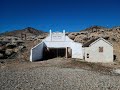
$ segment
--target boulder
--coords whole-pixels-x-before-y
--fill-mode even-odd
[[[20,50],[26,47],[23,45],[22,45],[18,47],[19,49]]]
[[[69,34],[68,37],[73,40],[74,40],[76,36],[72,34]]]
[[[13,53],[13,49],[6,49],[5,54],[7,55],[11,55]]]

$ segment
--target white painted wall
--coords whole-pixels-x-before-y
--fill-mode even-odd
[[[72,50],[72,58],[76,58],[83,59],[82,44],[74,42],[73,43],[72,41],[70,46]]]
[[[66,36],[65,37],[64,41],[62,40],[63,41],[58,40],[60,41],[52,41],[49,35],[48,37],[43,40],[43,41],[47,47],[56,48],[66,48],[66,47],[71,45],[71,42],[74,42]]]
[[[44,39],[43,42],[46,42],[44,41],[49,42],[49,41],[52,42],[62,42],[66,41],[69,42],[73,42],[73,40],[72,40],[67,36],[62,37],[64,36],[62,34],[61,38],[59,37],[56,37],[56,41],[54,36],[54,39],[52,39],[52,35],[50,35]],[[57,34],[55,35],[57,36]],[[58,39],[58,40],[57,41],[57,39]]]
[[[43,43],[45,42],[42,42],[40,43],[31,49],[30,60],[31,62],[34,61],[41,59],[42,59],[43,55],[43,48],[45,44]]]
[[[54,41],[50,40],[50,37],[47,37],[47,38],[43,40],[47,47],[52,48],[63,48],[70,47],[72,50],[72,58],[76,58],[83,59],[82,45],[81,43],[77,43],[70,39],[69,38],[68,36],[65,36],[65,40],[63,42],[63,38],[62,41]]]
[[[43,43],[41,43],[37,45],[31,49],[30,61],[34,61],[40,59],[42,59],[43,55],[43,47],[45,46],[49,48],[63,48],[70,47],[72,50],[72,58],[76,58],[83,59],[82,44],[81,43],[77,43],[72,40],[67,36],[65,36],[65,31],[62,32],[64,33],[58,32],[54,32],[52,33],[50,29],[50,33],[49,36],[45,38],[42,42]]]
[[[90,46],[91,47],[85,47],[85,60],[89,62],[113,62],[113,46],[112,46],[103,40],[100,40],[98,41]],[[99,47],[103,47],[103,52],[99,52]],[[89,58],[87,58],[87,52],[89,54]]]
[[[43,42],[37,45],[31,49],[30,61],[34,61],[40,59],[42,59],[43,55],[43,47],[45,46],[49,48],[63,48],[70,47],[72,50],[72,58],[76,58],[83,59],[82,46],[82,44],[81,43],[77,43],[72,40],[67,36],[63,37],[62,38],[61,40],[53,40],[51,39],[51,35],[50,35],[42,41]],[[64,40],[62,39],[64,38]]]

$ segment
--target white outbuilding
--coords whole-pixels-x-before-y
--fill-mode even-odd
[[[101,63],[113,62],[113,45],[104,39],[102,38],[98,38],[100,39],[96,39],[89,42],[83,45],[84,50],[83,48],[84,52],[84,57],[85,61],[92,62],[103,62]]]
[[[64,57],[68,58],[68,57],[72,58],[76,58],[83,59],[83,55],[82,44],[80,43],[75,42],[69,38],[69,37],[65,35],[65,30],[62,31],[64,32],[52,32],[50,29],[50,34],[46,38],[42,40],[42,42],[35,46],[31,49],[30,57],[30,61],[42,60],[47,59],[53,58],[56,57]]]

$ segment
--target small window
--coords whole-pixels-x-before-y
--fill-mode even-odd
[[[89,54],[87,54],[87,58],[89,58]]]
[[[99,47],[99,52],[103,52],[103,47]]]

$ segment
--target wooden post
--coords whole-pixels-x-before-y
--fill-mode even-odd
[[[66,46],[66,60],[68,57],[68,51],[67,53],[68,49]]]

